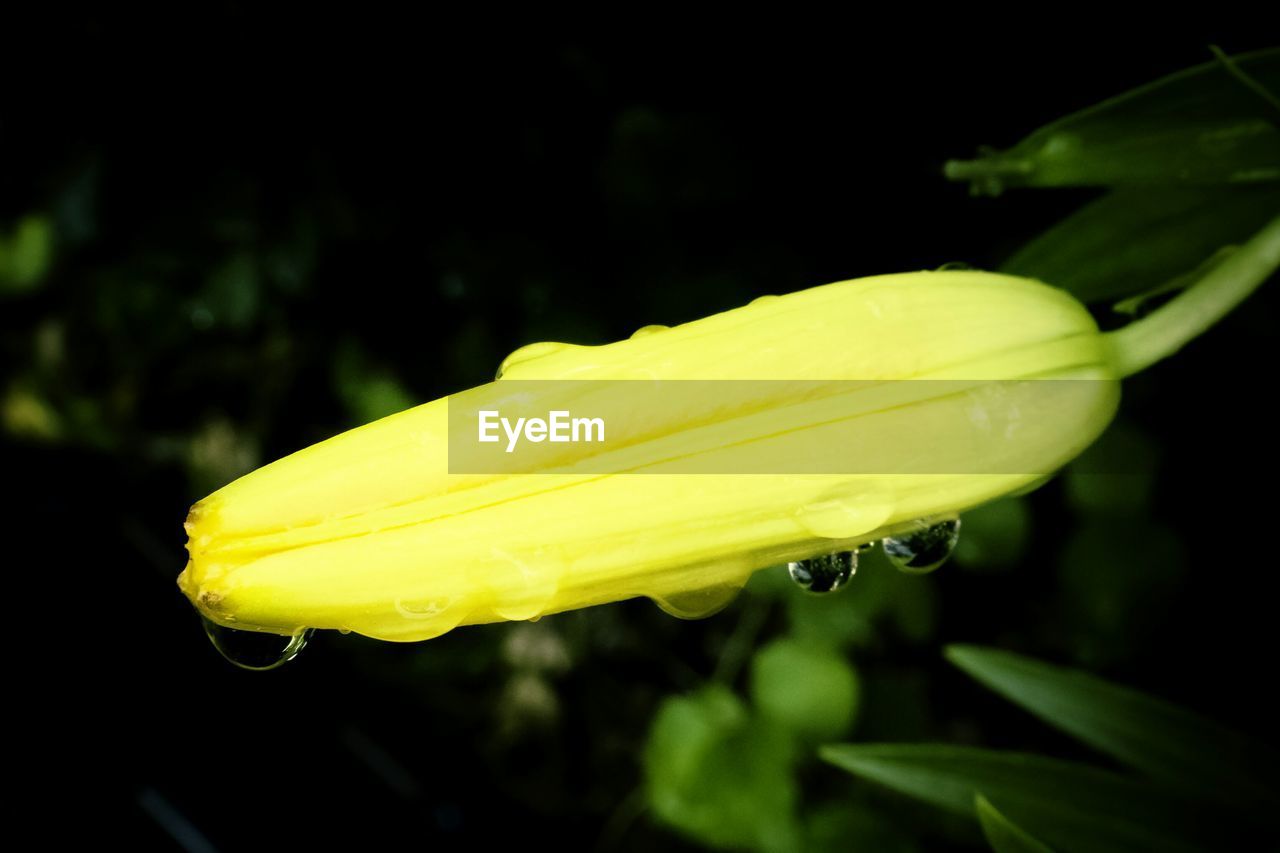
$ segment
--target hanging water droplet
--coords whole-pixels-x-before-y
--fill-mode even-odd
[[[892,564],[900,570],[910,573],[924,574],[936,570],[950,557],[959,539],[960,519],[955,517],[942,520],[922,520],[915,522],[916,528],[882,540],[883,549]]]
[[[788,571],[792,581],[810,593],[832,593],[843,587],[856,571],[858,560],[857,551],[844,551],[803,560],[789,562]]]
[[[689,620],[706,618],[723,610],[735,599],[741,590],[742,584],[737,582],[710,587],[651,597],[655,604],[666,613],[677,618]]]
[[[545,613],[559,588],[560,580],[565,572],[565,566],[554,551],[541,547],[516,554],[494,546],[490,550],[493,562],[486,565],[485,572],[492,596],[491,607],[494,613],[504,619],[512,621],[528,620]],[[454,625],[461,621],[462,611],[455,611]]]
[[[257,671],[274,669],[293,659],[305,646],[313,629],[301,629],[292,635],[283,635],[269,632],[235,629],[224,626],[202,617],[205,631],[212,644],[224,658],[240,668]]]

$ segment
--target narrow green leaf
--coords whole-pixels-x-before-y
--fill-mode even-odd
[[[984,834],[994,853],[1051,853],[1051,848],[1036,839],[999,812],[984,795],[978,794],[975,798],[975,809]]]
[[[948,179],[970,181],[975,192],[997,194],[1009,186],[1086,186],[1238,184],[1280,180],[1280,132],[1257,90],[1241,83],[1241,73],[1269,92],[1280,91],[1280,48],[1233,57],[1233,68],[1216,60],[1176,73],[1039,128],[1008,151],[990,153],[972,161],[950,161],[945,170]]]
[[[823,759],[857,776],[960,815],[973,816],[974,798],[979,792],[1001,803],[1001,808],[1009,818],[1049,844],[1065,851],[1104,851],[1220,849],[1238,840],[1247,831],[1221,819],[1211,807],[1167,794],[1138,781],[1086,765],[1028,754],[929,744],[843,744],[821,748]]]
[[[1155,288],[1202,265],[1225,246],[1243,243],[1280,211],[1280,183],[1245,187],[1186,188],[1119,188],[1085,206],[1020,249],[1001,266],[1001,271],[1042,280],[1067,290],[1086,303],[1104,301]]]
[[[1082,671],[1054,666],[1004,651],[955,644],[946,648],[947,659],[978,681],[1037,716],[1099,750],[1165,784],[1206,797],[1219,799],[1245,809],[1273,809],[1280,804],[1280,787],[1275,779],[1280,756],[1273,750],[1177,706],[1110,683]]]

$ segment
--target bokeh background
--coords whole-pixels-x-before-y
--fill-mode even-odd
[[[861,275],[965,263],[987,268],[1096,194],[1086,190],[1026,191],[979,199],[941,177],[942,161],[1009,144],[1049,120],[1205,58],[1213,40],[1235,51],[1261,46],[1249,29],[1108,42],[891,38],[855,33],[764,37],[455,39],[448,30],[317,35],[231,9],[201,24],[198,50],[179,39],[159,46],[82,21],[68,22],[86,70],[0,115],[0,231],[9,255],[0,277],[0,465],[8,486],[9,598],[37,717],[54,708],[65,723],[21,730],[57,783],[31,789],[73,818],[106,807],[92,828],[136,848],[241,849],[284,839],[293,847],[457,847],[516,841],[573,850],[683,849],[696,843],[651,818],[641,756],[662,701],[717,681],[747,696],[757,650],[783,635],[835,649],[857,679],[843,740],[940,741],[1094,757],[950,668],[939,651],[945,642],[981,642],[1092,669],[1274,742],[1275,599],[1274,288],[1173,360],[1127,382],[1123,414],[1098,451],[1125,462],[1124,477],[1068,473],[1031,495],[967,517],[958,558],[933,576],[907,577],[870,557],[843,593],[814,600],[767,572],[728,610],[704,622],[678,622],[643,600],[521,624],[469,628],[414,646],[321,634],[292,664],[268,674],[237,671],[217,655],[173,582],[184,563],[182,520],[190,503],[254,467],[355,425],[489,379],[505,353],[535,340],[605,343],[648,323],[676,324],[773,294]],[[929,810],[808,760],[794,775],[801,813],[854,815],[838,827],[843,849],[963,849],[975,839]],[[771,792],[742,787],[746,807]]]

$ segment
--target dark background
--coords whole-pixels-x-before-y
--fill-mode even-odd
[[[395,408],[489,380],[504,354],[532,340],[613,341],[648,323],[675,324],[773,294],[855,276],[964,262],[987,268],[1093,194],[1071,190],[976,198],[940,177],[942,161],[1013,142],[1044,122],[1205,58],[1210,41],[1237,52],[1263,45],[1249,29],[1115,40],[957,34],[934,40],[867,32],[650,37],[630,28],[607,37],[460,38],[448,27],[309,27],[230,10],[157,38],[76,18],[61,53],[31,61],[0,121],[0,228],[31,212],[48,216],[58,237],[51,271],[36,291],[0,298],[0,392],[34,395],[57,420],[54,429],[5,428],[0,453],[11,509],[5,525],[16,687],[9,701],[34,718],[11,733],[44,773],[18,777],[32,803],[54,809],[53,835],[88,830],[139,848],[205,840],[220,848],[428,845],[446,848],[513,840],[572,849],[647,849],[684,843],[635,813],[639,749],[658,701],[706,679],[736,621],[736,607],[706,622],[681,623],[638,601],[543,620],[569,666],[528,666],[508,625],[463,629],[429,643],[404,646],[322,635],[295,662],[272,674],[237,671],[215,654],[173,582],[182,566],[186,506],[243,471]],[[1094,547],[1079,546],[1082,514],[1060,481],[1031,496],[1034,524],[1026,556],[1001,574],[948,568],[933,577],[928,631],[885,629],[856,656],[866,691],[857,739],[945,740],[1077,754],[1080,750],[947,668],[938,651],[944,641],[986,642],[1092,668],[1273,740],[1276,548],[1272,543],[1274,289],[1173,360],[1127,383],[1123,420],[1159,462],[1143,507],[1088,521]],[[854,785],[816,770],[807,790]]]

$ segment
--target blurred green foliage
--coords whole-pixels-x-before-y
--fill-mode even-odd
[[[823,747],[823,758],[854,774],[961,815],[973,811],[994,847],[1032,844],[1031,837],[1044,839],[1056,849],[1086,851],[1144,849],[1177,850],[1235,849],[1266,830],[1280,801],[1280,790],[1270,772],[1280,757],[1266,745],[1248,739],[1174,705],[1107,682],[1081,671],[1052,666],[1000,650],[954,646],[947,648],[947,658],[987,686],[1147,777],[1139,779],[1073,762],[1020,753],[943,745],[851,745]]]
[[[791,772],[795,748],[784,728],[753,714],[731,691],[713,684],[689,696],[669,699],[658,712],[644,755],[651,803],[656,815],[709,844],[722,847],[773,850],[800,850],[796,822],[797,788]]]
[[[1211,842],[1218,837],[1199,828],[1199,814],[1184,801],[1166,795],[1115,773],[1067,761],[1016,752],[933,744],[860,744],[823,747],[822,756],[829,762],[853,774],[958,815],[974,817],[975,796],[982,794],[1015,821],[1057,849],[1086,851],[1214,849]]]
[[[954,645],[945,649],[948,660],[984,685],[1083,742],[1165,786],[1208,799],[1218,800],[1243,811],[1264,811],[1280,803],[1280,794],[1271,771],[1280,760],[1276,751],[1170,703],[1110,683],[1084,671],[1058,667],[1000,650]]]
[[[1020,249],[1001,266],[1002,271],[1017,275],[1036,277],[1066,289],[1087,303],[1097,303],[1170,285],[1189,284],[1178,279],[1212,258],[1220,249],[1243,242],[1266,223],[1280,207],[1280,182],[1244,187],[1172,188],[1117,188],[1085,206]]]
[[[857,710],[858,684],[856,672],[842,656],[825,646],[796,639],[782,638],[761,647],[752,660],[750,687],[753,704],[764,718],[771,720],[802,739],[819,742],[840,737],[850,728]]]
[[[1012,274],[1036,277],[1066,289],[1087,303],[1115,300],[1127,295],[1189,284],[1187,276],[1222,250],[1248,238],[1280,210],[1280,112],[1231,72],[1245,73],[1261,87],[1280,88],[1280,49],[1241,56],[1231,67],[1219,60],[1166,78],[1039,129],[1008,152],[988,155],[974,162],[948,164],[948,176],[972,181],[975,192],[999,193],[1007,186],[1101,186],[1108,191],[1025,245],[1006,260],[1001,269]]]
[[[1008,187],[1221,185],[1280,181],[1280,132],[1274,101],[1258,93],[1280,89],[1280,49],[1267,49],[1224,61],[1220,59],[1169,76],[1039,128],[1008,151],[987,153],[976,161],[950,161],[945,168],[950,179],[971,181],[975,193],[998,194]]]
[[[20,219],[10,235],[0,234],[0,297],[32,290],[40,286],[53,260],[53,225],[46,216],[29,215]]]

